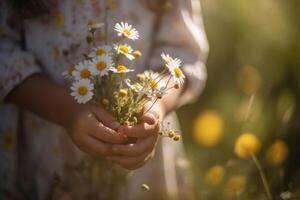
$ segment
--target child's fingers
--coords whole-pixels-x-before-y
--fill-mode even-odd
[[[153,125],[157,123],[158,117],[156,117],[154,113],[150,112],[145,113],[142,117],[144,122],[150,124],[148,125]]]
[[[127,137],[125,134],[121,134],[105,126],[101,123],[99,123],[95,121],[95,126],[91,126],[88,131],[90,135],[97,139],[108,143],[115,144],[119,144],[124,143],[127,141]]]
[[[112,149],[113,153],[120,155],[133,157],[142,155],[146,153],[150,153],[153,149],[156,143],[157,137],[158,136],[153,136],[147,138],[138,140],[137,143],[133,144],[128,144],[124,145],[116,144],[112,146]]]
[[[158,124],[150,125],[146,123],[142,123],[134,126],[125,126],[123,129],[124,133],[128,136],[131,137],[140,138],[144,138],[152,136],[158,133],[159,129],[159,128]]]
[[[94,157],[98,158],[101,157],[105,157],[112,154],[111,146],[93,138],[89,136],[85,137],[84,137],[79,144],[77,144],[80,148],[80,149],[93,156]]]
[[[97,107],[93,106],[91,107],[94,114],[98,121],[102,122],[104,125],[114,130],[116,130],[120,127],[120,123],[115,120],[115,119],[108,111],[101,107]]]
[[[136,169],[144,165],[152,156],[152,154],[146,154],[144,155],[143,155],[135,157],[117,156],[108,156],[107,159],[108,160],[118,164],[122,166],[127,169],[132,170]]]

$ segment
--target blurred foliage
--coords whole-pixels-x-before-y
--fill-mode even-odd
[[[199,199],[267,199],[257,168],[251,159],[241,160],[234,154],[234,145],[237,139],[242,133],[251,132],[258,138],[261,144],[261,148],[257,155],[269,182],[274,199],[300,199],[300,144],[300,76],[300,22],[299,18],[300,4],[299,0],[280,1],[276,0],[254,0],[250,1],[232,0],[202,0],[202,9],[206,31],[210,46],[210,52],[207,64],[208,74],[207,85],[202,95],[196,103],[180,109],[179,114],[184,134],[184,142],[189,156],[191,160],[196,184],[196,194]]]

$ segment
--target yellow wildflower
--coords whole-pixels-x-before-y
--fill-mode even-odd
[[[241,135],[240,135],[236,141],[234,150],[236,154],[239,158],[246,159],[257,153],[260,150],[261,144],[259,140],[256,136],[251,133],[245,133]]]
[[[212,167],[207,171],[205,178],[205,180],[209,185],[213,186],[216,186],[220,184],[224,177],[225,171],[224,167],[219,165],[216,165]]]
[[[229,179],[225,185],[224,192],[227,197],[231,198],[235,197],[239,195],[244,191],[246,183],[246,178],[243,176],[239,175],[235,175],[230,178]]]
[[[266,154],[266,158],[267,162],[271,165],[279,165],[286,160],[286,159],[288,155],[288,146],[283,140],[279,140],[279,139],[274,142],[273,143],[268,149]]]
[[[196,119],[196,120],[194,124],[194,136],[197,142],[204,146],[209,147],[216,145],[220,140],[223,135],[224,124],[223,120],[220,115],[216,112],[212,111],[208,111],[201,113]]]

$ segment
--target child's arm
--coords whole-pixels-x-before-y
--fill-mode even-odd
[[[70,95],[68,90],[61,86],[52,82],[46,78],[38,74],[36,74],[29,77],[17,87],[8,95],[7,100],[16,104],[37,114],[42,117],[58,124],[65,128],[69,133],[75,144],[82,150],[94,156],[99,157],[107,156],[111,154],[111,145],[106,144],[105,142],[110,143],[122,143],[126,142],[126,137],[123,135],[118,133],[112,129],[117,129],[119,125],[110,114],[100,107],[93,107],[86,105],[80,105],[76,103]]]
[[[119,125],[113,122],[112,116],[99,107],[95,108],[85,105],[78,105],[70,95],[68,90],[61,86],[54,83],[45,77],[40,75],[40,71],[39,67],[36,63],[33,55],[23,47],[24,42],[21,33],[23,20],[19,18],[15,10],[10,1],[0,1],[0,27],[1,31],[0,36],[0,102],[12,102],[43,117],[64,127],[69,133],[75,144],[85,151],[97,157],[110,155],[111,150],[111,146],[106,143],[121,143],[127,140],[115,131]],[[98,123],[98,119],[103,123]],[[89,112],[93,109],[93,113]]]

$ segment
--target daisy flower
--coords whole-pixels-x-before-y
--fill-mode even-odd
[[[125,83],[129,88],[135,92],[141,92],[142,88],[142,86],[138,83],[131,84],[130,82],[131,81],[127,79],[126,78]]]
[[[75,70],[72,73],[72,74],[75,78],[75,80],[85,79],[89,79],[92,78],[92,71],[90,66],[90,64],[91,66],[90,61],[84,60],[86,61],[81,62],[75,66]]]
[[[76,66],[71,66],[66,69],[68,70],[65,70],[62,74],[63,77],[66,78],[71,78],[72,77],[72,73],[76,70],[75,67]]]
[[[79,104],[84,104],[90,100],[92,99],[93,95],[93,91],[94,86],[90,81],[89,79],[82,79],[78,81],[77,81],[72,84],[71,89],[72,90],[71,94]]]
[[[91,64],[91,66],[92,74],[96,76],[97,75],[99,75],[101,77],[108,74],[109,70],[113,65],[113,62],[110,56],[106,55],[102,56],[98,56],[94,58],[90,64]]]
[[[112,71],[112,72],[122,74],[134,71],[135,70],[129,69],[124,65],[118,65],[117,67],[113,67],[109,69]]]
[[[136,56],[132,55],[133,49],[131,48],[132,47],[126,44],[122,44],[124,45],[114,45],[114,49],[116,50],[118,54],[122,54],[126,56],[129,60],[133,60],[135,57]]]
[[[175,59],[166,65],[170,72],[172,77],[176,83],[177,84],[182,85],[184,82],[185,76],[181,69],[180,68],[181,60],[176,58]]]
[[[161,56],[163,60],[167,63],[171,63],[169,62],[173,61],[173,58],[168,54],[162,53]]]
[[[97,56],[111,55],[109,54],[112,52],[109,52],[113,49],[111,47],[107,45],[103,45],[103,46],[94,47],[92,50],[92,51],[88,56],[88,57],[93,58]]]
[[[124,36],[132,40],[136,40],[139,39],[139,35],[138,31],[134,28],[132,28],[132,25],[130,25],[127,23],[122,22],[120,23],[115,24],[114,29],[114,30],[118,32],[118,36]]]

